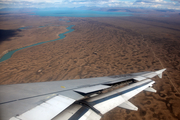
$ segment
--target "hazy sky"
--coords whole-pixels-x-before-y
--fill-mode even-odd
[[[0,0],[0,8],[25,8],[34,7],[38,8],[55,7],[60,7],[58,8],[65,7],[82,7],[80,6],[89,7],[135,7],[152,8],[171,9],[173,9],[180,10],[180,0]]]

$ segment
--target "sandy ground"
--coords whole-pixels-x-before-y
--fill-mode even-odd
[[[32,28],[15,32],[15,34],[0,43],[0,54],[4,51],[13,49],[43,41],[45,41],[57,38],[59,33],[62,33],[66,31],[65,27],[71,24],[76,26],[72,28],[76,30],[69,34],[62,40],[57,41],[36,46],[18,51],[8,60],[0,63],[0,84],[7,84],[24,83],[46,81],[51,81],[83,78],[96,77],[122,74],[145,71],[152,71],[164,68],[168,70],[163,74],[163,79],[155,78],[156,83],[153,87],[159,92],[155,93],[142,92],[130,100],[134,104],[140,109],[137,111],[131,111],[119,108],[116,108],[103,116],[102,120],[113,120],[124,119],[133,120],[137,119],[144,120],[160,120],[176,120],[180,119],[180,94],[180,87],[179,83],[180,73],[180,42],[179,40],[180,22],[176,20],[180,18],[180,17],[174,15],[170,18],[154,17],[137,17],[103,18],[67,18],[72,22],[68,23],[58,20],[61,18],[47,17],[42,17],[23,15],[10,15],[1,17],[1,22],[0,29],[7,30],[11,29],[16,30],[21,27],[28,26],[32,26]],[[47,25],[46,27],[38,28],[39,26],[43,26]],[[54,25],[65,25],[63,26],[52,26]]]

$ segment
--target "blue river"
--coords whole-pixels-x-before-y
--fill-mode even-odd
[[[71,25],[67,27],[68,28],[65,28],[69,30],[63,33],[59,34],[59,38],[57,39],[47,41],[41,42],[27,46],[17,49],[10,51],[3,56],[2,57],[0,60],[0,62],[4,61],[10,58],[11,58],[12,55],[16,52],[23,49],[31,47],[38,45],[39,45],[50,42],[60,40],[66,37],[65,34],[69,33],[75,30],[71,28],[75,25]]]

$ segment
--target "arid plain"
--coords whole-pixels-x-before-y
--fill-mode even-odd
[[[0,29],[1,33],[0,50],[1,56],[8,51],[44,41],[52,40],[58,38],[58,34],[67,31],[66,27],[70,25],[75,25],[72,29],[76,29],[72,32],[68,33],[64,39],[39,45],[21,50],[14,53],[11,58],[0,63],[0,84],[8,84],[25,83],[47,81],[52,81],[84,78],[97,77],[115,75],[146,71],[152,71],[164,68],[167,68],[163,75],[163,80],[156,77],[153,80],[157,81],[154,87],[157,91],[157,93],[142,92],[130,100],[134,104],[140,109],[137,111],[131,111],[119,108],[116,108],[103,116],[102,120],[117,120],[121,119],[132,120],[176,120],[180,119],[180,46],[180,20],[180,15],[171,14],[171,17],[160,17],[153,15],[146,15],[142,16],[138,15],[128,17],[86,18],[78,18],[46,17],[24,14],[19,14],[1,14],[0,19]],[[61,21],[59,19],[69,20],[71,22]],[[30,27],[25,29],[17,29],[21,27]]]

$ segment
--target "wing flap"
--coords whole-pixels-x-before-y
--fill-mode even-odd
[[[141,81],[147,79],[147,78],[142,76],[138,76],[134,78],[132,78],[138,81]]]
[[[130,102],[128,101],[127,101],[123,103],[118,106],[118,107],[126,109],[133,110],[137,111],[139,109],[137,107]]]
[[[38,120],[40,119],[45,120],[49,120],[51,119],[61,112],[69,106],[75,102],[75,100],[61,95],[54,97],[43,103],[20,115],[15,117],[15,118],[9,119],[12,120],[16,118],[18,119],[25,120]]]
[[[110,87],[111,86],[103,85],[96,85],[94,86],[86,87],[75,89],[73,90],[77,92],[85,93],[85,94],[97,91],[105,89]]]
[[[152,92],[156,93],[156,90],[155,89],[151,87],[147,87],[144,91]]]
[[[113,84],[123,82],[128,80],[133,79],[133,76],[128,76],[124,77],[120,77],[117,79],[115,79],[112,81],[104,83],[105,84]]]
[[[157,74],[154,72],[150,72],[152,73],[149,73],[142,75],[142,77],[151,78],[155,77]]]
[[[71,98],[75,100],[79,100],[84,98],[84,96],[72,90],[67,90],[69,91],[65,91],[58,93],[61,95]]]

